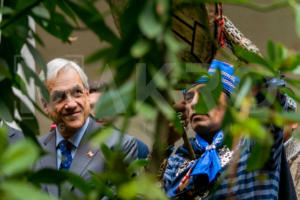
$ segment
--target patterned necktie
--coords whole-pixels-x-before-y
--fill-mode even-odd
[[[67,140],[63,140],[58,144],[60,145],[58,145],[61,152],[61,163],[59,169],[68,170],[69,170],[70,166],[72,162],[72,154],[71,156],[72,144]]]

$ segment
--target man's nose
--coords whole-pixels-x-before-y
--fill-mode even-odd
[[[77,104],[74,98],[70,95],[69,94],[66,100],[65,108],[67,109],[71,109],[75,107],[76,107]]]

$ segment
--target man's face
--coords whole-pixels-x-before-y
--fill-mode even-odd
[[[199,84],[187,91],[184,97],[186,102],[186,115],[194,131],[200,136],[205,137],[203,138],[212,136],[220,130],[226,109],[227,99],[226,94],[222,92],[220,96],[219,102],[217,106],[212,109],[206,114],[196,114],[195,107],[195,106],[198,102],[200,93],[199,92],[200,88],[205,86],[205,84]]]
[[[61,69],[57,74],[56,78],[47,81],[46,86],[50,94],[50,101],[48,105],[44,105],[44,109],[47,114],[52,118],[57,125],[58,129],[63,136],[67,138],[71,136],[78,130],[82,127],[86,120],[89,114],[90,110],[89,99],[89,93],[88,89],[85,89],[82,81],[77,71],[71,67],[66,67],[68,68]]]
[[[94,109],[95,105],[98,101],[102,93],[100,92],[92,92],[94,93],[90,93],[89,97],[90,109],[92,115],[95,116]]]

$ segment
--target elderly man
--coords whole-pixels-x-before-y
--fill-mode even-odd
[[[186,115],[197,137],[190,140],[196,156],[196,160],[189,159],[189,150],[184,146],[178,148],[175,154],[169,157],[167,167],[164,174],[164,187],[167,192],[168,197],[179,199],[189,199],[193,198],[206,199],[278,199],[279,180],[281,160],[281,153],[283,145],[283,133],[281,129],[274,127],[272,133],[275,141],[268,161],[263,169],[249,172],[246,168],[249,156],[254,143],[246,139],[242,139],[235,149],[230,149],[223,144],[224,133],[221,129],[221,125],[226,111],[227,102],[237,82],[238,78],[233,75],[234,68],[228,64],[218,61],[213,61],[209,70],[209,74],[214,73],[218,67],[222,74],[222,80],[223,92],[221,93],[218,105],[206,114],[197,114],[195,110],[195,106],[201,96],[199,89],[205,86],[207,79],[203,78],[198,81],[195,86],[184,93]],[[226,171],[233,162],[235,163],[233,171]],[[233,157],[237,151],[236,158]]]
[[[58,58],[51,61],[47,64],[47,76],[44,80],[44,74],[41,74],[41,78],[45,83],[50,95],[50,99],[49,103],[42,99],[43,108],[46,114],[49,115],[57,126],[54,130],[40,138],[39,140],[43,149],[50,154],[42,158],[37,164],[36,168],[53,168],[63,170],[68,170],[79,175],[89,182],[90,178],[90,171],[97,173],[102,172],[106,166],[101,150],[98,148],[93,148],[87,140],[89,134],[98,129],[99,125],[90,116],[89,92],[87,78],[81,68],[76,63],[64,59]],[[137,145],[135,139],[128,135],[124,135],[121,146],[121,150],[125,156],[124,160],[127,162],[137,158]],[[118,131],[114,131],[109,139],[105,142],[108,147],[113,148],[118,144],[120,134]],[[53,185],[46,185],[42,188],[52,195],[59,196],[59,189]],[[80,197],[79,191],[75,190],[74,193]]]

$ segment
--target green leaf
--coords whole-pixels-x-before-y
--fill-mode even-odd
[[[283,60],[288,56],[288,52],[286,48],[281,44],[279,43],[277,46],[277,51],[278,59]]]
[[[300,65],[296,67],[293,71],[294,74],[300,74]]]
[[[61,0],[56,0],[56,3],[64,13],[68,16],[74,21],[77,26],[78,24],[76,17],[71,9],[67,6],[65,2]]]
[[[6,104],[6,103],[4,99],[0,98],[0,118],[7,121],[11,122],[13,119],[12,113],[11,112],[9,108]]]
[[[215,101],[216,102],[217,102],[218,104],[221,93],[223,90],[222,80],[222,76],[221,72],[219,68],[218,67],[216,71],[209,80],[207,84],[207,88],[212,92],[212,95]]]
[[[20,114],[21,119],[20,121],[16,119],[15,120],[21,128],[23,131],[24,135],[29,136],[32,140],[36,141],[36,136],[40,135],[39,134],[39,125],[34,113],[33,112],[26,104],[22,102],[22,100],[18,102],[17,101],[18,110]]]
[[[101,146],[101,151],[103,152],[105,160],[108,162],[111,161],[112,155],[113,157],[113,152],[112,151],[107,145],[103,143]]]
[[[12,85],[11,80],[7,79],[3,79],[5,80],[1,81],[0,94],[4,94],[6,95],[2,95],[0,99],[0,118],[3,120],[11,122],[13,120],[14,116],[15,109],[16,97],[13,92],[12,89]]]
[[[102,47],[101,49],[96,51],[97,52],[94,52],[90,55],[89,55],[85,61],[88,64],[98,61],[101,59],[106,59],[110,57],[110,56],[115,54],[114,49],[110,47],[106,48],[103,49]]]
[[[91,30],[98,36],[100,40],[103,40],[108,42],[112,45],[116,45],[120,42],[118,38],[115,34],[106,24],[102,15],[98,11],[90,2],[91,1],[81,1],[77,3],[67,0],[69,1],[65,1],[65,2],[77,15],[86,25]]]
[[[221,73],[219,68],[218,68],[208,81],[205,86],[199,88],[199,96],[197,104],[195,106],[195,110],[197,114],[206,114],[217,105],[218,105],[220,96],[223,89],[221,77]]]
[[[142,116],[146,119],[150,119],[148,120],[154,119],[157,114],[157,110],[152,106],[144,102],[136,101],[135,106],[135,111],[136,111],[138,115]]]
[[[300,87],[300,80],[298,80],[290,78],[286,78],[286,82],[291,85],[295,87]]]
[[[257,54],[247,50],[239,46],[234,46],[234,50],[237,56],[243,60],[249,63],[257,64],[263,67],[264,67],[269,70],[275,74],[277,74],[276,73],[272,66],[263,58]]]
[[[10,79],[12,78],[10,72],[9,73],[9,68],[5,60],[4,60],[0,58],[0,81],[1,81],[6,78]]]
[[[180,51],[184,46],[184,45],[179,42],[175,39],[171,33],[167,33],[166,35],[165,33],[165,42],[168,47],[172,52],[176,53]]]
[[[165,117],[170,120],[174,119],[174,117],[176,114],[174,110],[168,103],[167,101],[166,103],[166,100],[162,98],[162,97],[155,94],[154,94],[150,97],[152,97],[159,111],[162,112]]]
[[[133,173],[139,170],[143,167],[144,167],[148,164],[148,160],[144,159],[139,159],[134,161],[129,165],[128,169],[128,173],[130,174],[134,174]]]
[[[39,149],[32,141],[25,139],[12,144],[4,153],[4,154],[1,159],[1,172],[5,174],[6,175],[11,175],[22,172],[30,168],[34,163],[37,159],[39,154]]]
[[[4,6],[0,8],[0,15],[3,15],[1,16],[9,14],[13,14],[14,10],[13,12],[13,9],[9,8],[11,7]]]
[[[269,40],[267,44],[267,49],[270,60],[273,62],[276,60],[276,52],[274,43],[270,40]]]
[[[154,1],[147,1],[147,3],[143,11],[140,15],[138,19],[138,21],[139,27],[144,34],[149,38],[154,38],[160,34],[162,33],[163,27],[161,23],[159,22],[157,17],[155,13],[154,5]]]
[[[250,111],[249,117],[254,118],[260,120],[260,122],[267,122],[270,118],[271,112],[269,108],[263,107],[261,108],[254,109]]]
[[[137,176],[133,181],[124,183],[118,190],[118,195],[123,199],[127,200],[132,199],[137,199],[139,196],[141,199],[154,200],[158,200],[156,199],[163,200],[167,200],[167,198],[164,192],[163,191],[156,182],[155,180],[150,177],[146,176]]]
[[[97,147],[97,148],[107,140],[112,133],[113,133],[114,129],[112,126],[110,126],[102,128],[94,134],[93,135],[91,139],[91,144],[93,147]]]
[[[150,43],[145,40],[139,40],[131,47],[130,51],[131,55],[135,58],[140,58],[146,54],[150,49]]]
[[[33,78],[34,82],[37,87],[39,87],[42,97],[44,98],[46,102],[49,102],[49,93],[46,87],[43,82],[42,82],[37,74],[29,67],[27,65],[25,62],[22,62],[22,67],[25,75],[27,79],[32,78]],[[26,92],[25,94],[27,94]]]
[[[28,183],[24,182],[16,181],[4,181],[6,182],[2,182],[0,185],[1,190],[4,192],[4,199],[17,200],[29,200],[27,199],[34,200],[56,200],[56,198],[48,195],[40,191],[40,189],[34,187]]]
[[[41,54],[39,52],[31,43],[27,42],[26,41],[26,46],[27,46],[34,59],[44,72],[46,75],[47,73],[47,66],[45,61]]]
[[[44,112],[36,102],[31,96],[29,96],[26,86],[25,82],[22,79],[18,74],[15,74],[14,82],[13,83],[13,87],[14,87],[22,92],[28,99],[32,104],[37,111],[38,111],[46,117],[50,117],[44,113]],[[39,78],[29,67],[25,66],[23,69],[25,74],[28,73],[32,73],[32,75],[36,77],[38,81],[40,81]],[[37,126],[34,127],[30,126],[34,129],[31,131],[36,132],[36,131],[38,132]],[[21,102],[25,103],[23,98],[22,97],[18,97]],[[49,96],[48,92],[45,87],[44,89],[45,91],[48,95]],[[28,77],[32,77],[29,75],[25,76]],[[29,69],[24,69],[26,67]],[[30,117],[32,116],[28,116],[26,117]],[[42,81],[41,84],[43,85]],[[35,84],[38,85],[40,84]],[[23,62],[22,64],[24,64]],[[36,135],[38,135],[37,133]],[[27,106],[26,107],[27,109]]]
[[[294,91],[285,87],[281,88],[280,89],[281,92],[286,94],[290,97],[294,99],[295,101],[300,102],[300,97],[293,92]]]
[[[50,19],[50,14],[49,12],[45,7],[41,6],[37,6],[33,8],[32,11],[35,15],[41,18],[48,19]]]
[[[68,171],[62,171],[61,173],[65,175],[67,177],[67,181],[71,184],[76,188],[80,190],[86,197],[91,191],[92,187],[84,178],[79,175],[72,173]]]
[[[265,164],[268,160],[270,155],[272,142],[272,138],[270,135],[270,139],[266,139],[262,141],[255,140],[256,144],[252,147],[250,156],[249,157],[247,161],[247,170],[249,171],[262,170]]]
[[[65,181],[67,180],[67,175],[61,171],[55,170],[57,169],[44,168],[40,170],[33,173],[29,175],[28,180],[33,183],[38,184],[42,183],[49,184],[54,184],[59,185]]]
[[[295,4],[294,6],[295,22],[296,32],[299,38],[300,36],[300,6],[299,4]]]
[[[182,122],[181,124],[181,120],[178,116],[176,112],[176,116],[174,117],[172,122],[176,131],[181,134],[184,132],[184,128]]]
[[[8,141],[7,138],[7,133],[8,133],[6,128],[4,127],[6,126],[2,126],[1,128],[0,126],[0,158],[3,154],[3,153],[7,147],[8,142],[6,141]]]
[[[242,102],[247,95],[251,88],[252,82],[251,78],[249,77],[247,77],[245,81],[241,87],[241,88],[238,92],[237,96],[235,100],[235,107],[239,108],[241,106]]]
[[[109,116],[112,116],[123,113],[126,111],[133,99],[135,85],[134,82],[129,82],[121,87],[119,90],[111,90],[103,94],[100,99],[95,106],[95,112],[96,118],[101,118]]]
[[[187,84],[184,86],[178,87],[181,89],[186,89],[191,88],[186,86],[188,84],[189,84],[193,85],[199,78],[204,76],[208,77],[207,69],[205,68],[201,65],[197,63],[184,63],[184,64],[182,67],[182,72],[180,75],[180,82]]]
[[[52,35],[56,37],[64,42],[68,42],[69,41],[69,37],[74,29],[72,25],[68,22],[63,14],[53,11],[54,12],[49,12],[51,13],[51,17],[50,20],[40,18],[37,16],[33,14],[32,15],[33,18],[35,22]]]
[[[283,113],[278,113],[278,117],[287,121],[296,122],[300,122],[300,113],[296,112],[281,112]]]
[[[18,89],[24,93],[24,94],[28,94],[28,90],[27,89],[26,84],[23,80],[21,76],[19,74],[15,74],[14,77],[14,79],[12,83],[12,86]],[[29,76],[27,79],[28,83],[29,81]]]
[[[91,191],[91,186],[81,177],[80,176],[68,171],[51,169],[45,168],[34,173],[29,176],[29,181],[30,181],[36,184],[44,183],[45,184],[51,184],[60,185],[64,183],[62,182],[68,182],[78,189],[86,195]]]
[[[297,73],[297,69],[300,65],[300,55],[298,55],[300,54],[292,55],[286,58],[282,61],[282,65],[280,69],[280,71],[281,71],[285,72],[283,71],[293,72]]]
[[[210,110],[218,104],[211,98],[211,92],[208,88],[204,86],[205,87],[200,88],[198,92],[199,94],[198,101],[196,105],[195,106],[195,110],[197,114],[207,114],[209,110]]]
[[[247,132],[249,133],[251,138],[258,140],[263,140],[267,139],[267,132],[261,124],[259,120],[253,118],[249,118],[241,125],[243,126],[248,130]]]
[[[162,70],[157,70],[153,67],[151,67],[150,70],[151,75],[156,87],[160,89],[165,89],[169,86],[167,78],[164,71],[163,73]]]

